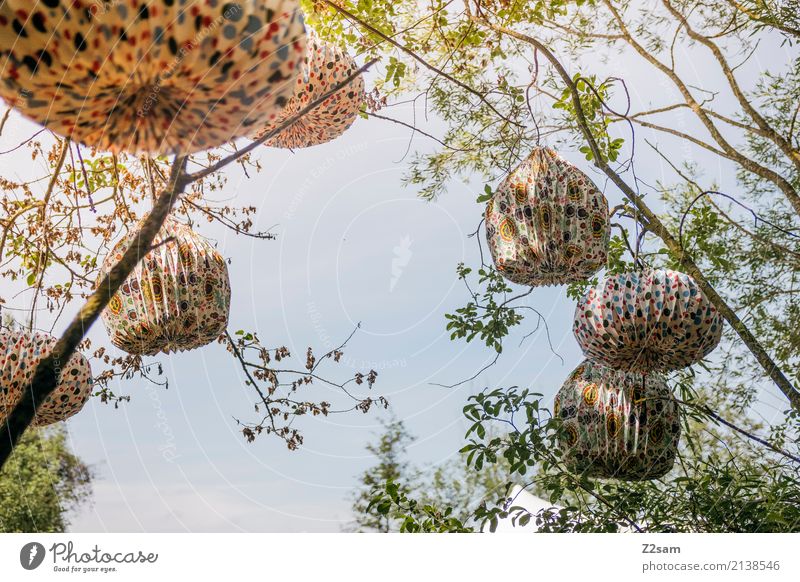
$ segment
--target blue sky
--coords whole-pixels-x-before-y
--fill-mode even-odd
[[[198,227],[232,262],[230,269],[233,292],[230,329],[255,330],[266,345],[285,345],[301,357],[309,344],[325,352],[349,335],[357,322],[363,322],[340,365],[323,368],[331,377],[345,379],[358,369],[373,367],[381,374],[372,392],[388,397],[392,410],[419,437],[407,453],[416,462],[436,464],[451,458],[462,444],[466,427],[460,412],[468,396],[486,386],[526,385],[552,398],[566,375],[582,358],[570,331],[574,306],[561,288],[537,289],[527,300],[547,318],[553,345],[565,363],[552,353],[542,332],[517,345],[535,323],[532,319],[506,341],[507,349],[498,363],[475,381],[448,390],[431,383],[450,384],[471,376],[494,356],[486,347],[449,341],[443,314],[463,305],[468,297],[454,275],[457,262],[478,263],[476,243],[466,235],[476,228],[483,209],[474,202],[484,183],[453,183],[439,201],[428,203],[417,198],[415,190],[401,186],[410,131],[394,124],[359,119],[350,131],[332,143],[294,153],[263,148],[257,153],[264,170],[247,180],[238,168],[230,169],[228,186],[214,197],[236,205],[259,207],[255,230],[274,229],[276,241],[255,241],[205,223]],[[373,462],[363,447],[379,430],[380,411],[302,419],[305,445],[292,453],[279,440],[263,436],[248,445],[232,418],[253,419],[254,392],[244,385],[237,362],[218,344],[193,351],[158,358],[170,383],[168,391],[136,378],[117,387],[133,399],[116,410],[93,400],[67,424],[72,446],[97,472],[93,504],[72,517],[72,531],[338,531],[350,518],[348,496],[361,472]],[[676,162],[689,158],[702,164],[707,180],[732,188],[732,172],[716,160],[659,135],[658,143],[671,148]],[[637,129],[637,174],[648,184],[674,177],[643,142],[654,135]],[[673,94],[664,84],[630,86],[635,107],[662,103]],[[38,128],[14,115],[0,140],[0,151],[11,148]],[[37,176],[23,152],[2,158],[4,175]],[[605,70],[634,79],[646,73],[637,60],[619,59]],[[721,84],[708,79],[702,59],[683,59],[697,83]],[[747,66],[760,71],[778,48],[773,45]],[[675,127],[695,127],[686,113],[665,118]],[[562,152],[594,177],[601,189],[606,185],[578,156]],[[391,108],[390,115],[411,121],[411,106]],[[89,335],[97,342],[108,344],[101,323]],[[1,295],[9,299],[17,289],[0,280]],[[346,403],[344,397],[321,389],[327,400]],[[431,148],[425,137],[416,136],[413,148]],[[23,309],[29,299],[22,295],[8,304]],[[606,188],[611,206],[621,200],[615,190]],[[768,409],[777,401],[769,390],[764,397]],[[441,130],[435,119],[424,127],[433,133]],[[49,327],[46,314],[41,314],[38,327]]]

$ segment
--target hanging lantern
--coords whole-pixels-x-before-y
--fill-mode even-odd
[[[50,1],[6,0],[0,4],[0,65],[3,69],[0,96],[26,116],[57,133],[90,146],[114,152],[191,153],[214,147],[233,139],[252,134],[254,129],[274,120],[292,94],[298,67],[306,50],[304,28],[297,0],[240,0],[233,2],[198,0],[149,3],[138,0]]]
[[[549,148],[537,148],[502,182],[486,208],[486,234],[489,248],[497,270],[506,278],[514,283],[533,286],[566,284],[586,280],[606,265],[609,237],[608,202],[589,177]]]
[[[560,443],[563,462],[569,471],[590,477],[635,480],[655,479],[667,473],[672,468],[680,436],[680,426],[677,403],[665,381],[660,375],[629,373],[613,370],[587,360],[572,372],[556,396],[554,404],[554,416],[563,422]]]
[[[55,337],[45,333],[18,331],[4,329],[0,331],[0,426],[4,425],[7,416],[21,399],[30,386],[38,363],[50,354],[57,341]],[[46,426],[67,419],[80,411],[92,393],[93,378],[89,361],[81,354],[76,351],[64,365],[56,365],[58,376],[57,387],[38,408],[32,426]]]
[[[208,344],[219,336],[226,328],[229,314],[231,290],[226,262],[208,241],[195,233],[187,226],[168,217],[154,241],[152,250],[146,254],[110,301],[101,315],[113,345],[131,354],[147,355],[192,349]],[[136,234],[132,231],[118,243],[106,258],[98,280],[102,279],[122,257]]]
[[[347,85],[326,99],[303,117],[266,142],[266,146],[293,149],[322,144],[339,137],[351,126],[357,117],[365,98],[363,77],[359,75]],[[313,31],[309,30],[306,54],[295,83],[294,95],[275,121],[267,125],[255,138],[269,132],[297,114],[310,104],[341,83],[359,69],[356,62],[338,47],[319,38]]]
[[[573,329],[576,338],[586,357],[616,369],[645,372],[676,370],[698,362],[712,351],[720,341],[722,329],[722,318],[691,276],[678,272],[664,269],[650,270],[639,273],[633,272],[609,276],[589,291],[576,308]]]

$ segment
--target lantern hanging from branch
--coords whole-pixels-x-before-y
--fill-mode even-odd
[[[37,332],[31,332],[2,329],[0,333],[0,425],[4,424],[6,418],[30,387],[38,363],[49,355],[57,342],[56,338],[48,334]],[[80,352],[75,352],[65,364],[54,362],[58,378],[56,388],[37,409],[32,426],[45,426],[64,420],[78,413],[91,395],[93,382],[91,367],[87,359]]]
[[[149,3],[139,0],[116,0],[112,2],[94,2],[6,0],[0,5],[0,63],[4,71],[0,87],[0,96],[26,116],[57,133],[102,150],[157,154],[190,153],[214,147],[236,138],[251,135],[254,129],[274,121],[291,96],[299,65],[305,53],[305,32],[297,0],[241,0],[234,2],[199,0]]]
[[[507,176],[487,204],[485,217],[487,241],[497,270],[506,278],[514,283],[533,286],[566,284],[586,280],[606,265],[609,239],[608,202],[587,175],[561,157],[553,149],[536,147],[530,156]]]
[[[229,312],[231,290],[226,262],[207,240],[193,232],[188,226],[168,218],[153,243],[153,247],[137,265],[103,311],[102,318],[113,344],[130,354],[151,355],[191,349],[205,345],[217,338],[226,328]],[[133,231],[118,243],[105,259],[98,281],[102,279],[122,257],[135,235]]]
[[[586,360],[572,372],[556,396],[554,406],[554,416],[562,421],[560,443],[563,462],[569,471],[590,477],[635,480],[655,479],[667,473],[672,468],[680,437],[680,424],[677,404],[663,377],[656,374],[642,374],[617,371]]]
[[[577,305],[573,327],[574,334],[586,357],[616,369],[645,372],[676,370],[698,362],[712,351],[720,341],[722,330],[722,318],[694,279],[684,273],[663,269],[648,269],[641,272],[632,272],[609,276],[588,292]]]
[[[265,142],[266,146],[293,149],[312,146],[328,142],[342,135],[355,122],[365,98],[363,76],[358,75],[355,79],[326,99],[302,118]],[[356,62],[340,48],[319,38],[314,31],[309,30],[306,54],[295,83],[294,95],[275,121],[269,124],[256,135],[256,139],[272,130],[304,109],[358,70]]]

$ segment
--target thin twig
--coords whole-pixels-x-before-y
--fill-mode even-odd
[[[522,127],[522,124],[510,119],[499,111],[496,108],[483,94],[459,80],[455,78],[433,65],[405,46],[354,14],[343,7],[330,0],[321,0],[326,4],[345,16],[349,20],[356,23],[363,28],[387,42],[413,58],[425,67],[479,98],[483,102],[496,114],[515,126]]]
[[[432,135],[421,130],[414,125],[389,117],[372,112],[366,111],[368,116],[387,121],[409,128],[415,132],[434,140],[441,145],[453,151],[465,152],[471,150],[456,148],[449,145]]]
[[[347,86],[354,80],[378,61],[377,58],[370,61],[349,75],[322,95],[310,103],[299,112],[279,125],[275,127],[233,154],[221,159],[208,167],[191,174],[187,178],[188,182],[194,182],[216,172],[250,152],[274,137],[301,119],[343,88]]]

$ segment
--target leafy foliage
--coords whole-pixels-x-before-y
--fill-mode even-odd
[[[513,387],[484,391],[472,397],[464,410],[465,418],[472,423],[466,435],[469,440],[462,450],[468,472],[478,473],[499,462],[510,469],[510,478],[522,482],[553,503],[553,507],[532,514],[508,497],[509,487],[501,495],[473,509],[469,518],[452,519],[458,505],[437,505],[421,501],[427,494],[424,487],[415,489],[394,478],[381,489],[373,490],[371,507],[379,508],[382,514],[393,516],[401,531],[459,531],[481,525],[493,531],[500,519],[509,519],[518,526],[533,524],[542,532],[610,532],[630,530],[660,532],[800,532],[800,484],[796,464],[735,437],[731,432],[705,426],[709,420],[684,408],[687,431],[676,468],[662,480],[641,482],[599,481],[568,473],[561,464],[558,443],[562,426],[543,405],[541,395]],[[496,437],[498,427],[505,427],[506,432]]]
[[[771,58],[768,72],[746,76],[740,63],[758,53],[761,41],[794,43],[799,37],[795,13],[777,3],[760,0],[721,3],[708,0],[664,0],[646,11],[614,0],[526,2],[483,0],[450,7],[446,24],[438,16],[443,3],[386,2],[342,3],[370,7],[358,13],[379,29],[400,31],[401,46],[367,42],[370,52],[409,62],[409,71],[423,60],[431,75],[405,75],[403,81],[384,90],[391,96],[423,95],[429,108],[446,124],[438,151],[417,153],[406,182],[422,186],[422,197],[440,196],[451,179],[468,176],[487,184],[477,203],[486,202],[497,179],[507,173],[532,146],[544,139],[574,146],[591,162],[607,161],[649,203],[658,205],[657,215],[683,250],[669,250],[648,222],[623,198],[610,248],[608,274],[654,265],[680,269],[688,255],[788,377],[800,385],[800,309],[798,302],[800,182],[799,59],[790,51],[784,60]],[[464,413],[471,423],[466,447],[467,471],[478,473],[501,460],[510,466],[515,476],[559,506],[527,518],[503,497],[473,512],[471,519],[490,524],[503,517],[536,524],[543,531],[797,531],[799,486],[795,463],[761,442],[797,456],[800,436],[797,411],[774,410],[764,367],[728,328],[718,356],[670,378],[683,405],[684,440],[675,471],[658,481],[643,483],[596,482],[563,472],[554,443],[559,429],[544,414],[544,401],[532,391],[518,388],[490,389],[472,398]],[[477,271],[477,288],[471,268],[459,264],[457,272],[470,294],[465,306],[446,316],[451,339],[479,340],[499,353],[510,330],[522,323],[525,306],[515,299],[515,289],[484,263]],[[407,531],[446,531],[453,504],[426,504],[424,490],[394,486],[379,493],[380,507],[410,520]],[[684,78],[676,55],[695,51],[718,70],[722,86],[705,86]],[[637,151],[646,146],[665,161],[669,171],[656,186],[637,177]],[[718,164],[737,181],[721,196],[697,164],[678,164],[689,155]],[[621,58],[640,63],[636,78],[609,77],[599,69]],[[522,35],[530,35],[562,61],[576,92]],[[630,88],[652,100],[654,105],[636,109],[626,96]],[[568,297],[579,299],[595,280],[569,285]],[[584,129],[597,141],[601,161],[586,144]],[[689,115],[694,123],[673,124],[664,115]],[[584,126],[576,113],[576,97],[587,120]],[[455,36],[474,26],[482,35]],[[460,517],[451,527],[457,531],[469,521]],[[467,86],[446,84],[448,75]],[[350,20],[353,30],[363,31],[363,24]],[[646,141],[636,134],[643,129],[650,133]],[[725,109],[717,95],[726,93]]]
[[[478,284],[485,287],[480,294],[471,290],[467,279],[473,270],[462,263],[457,267],[458,278],[464,282],[470,292],[472,299],[466,306],[457,309],[455,313],[444,315],[450,321],[445,328],[451,332],[451,339],[463,338],[470,342],[477,336],[498,353],[502,352],[502,339],[508,335],[510,328],[520,324],[523,320],[523,316],[509,304],[514,300],[506,297],[513,290],[502,276],[494,269],[482,267],[478,270]]]
[[[0,532],[64,532],[69,524],[69,513],[90,501],[92,475],[91,470],[68,448],[65,431],[52,430],[31,430],[27,432],[0,474]]]
[[[420,467],[407,460],[407,449],[416,439],[407,430],[403,421],[394,419],[382,424],[384,430],[375,442],[368,444],[367,450],[378,461],[360,476],[360,485],[353,498],[354,523],[347,529],[354,531],[394,532],[447,531],[468,531],[473,527],[464,524],[475,511],[508,486],[509,468],[502,460],[481,471],[466,471],[461,454],[436,466]]]

